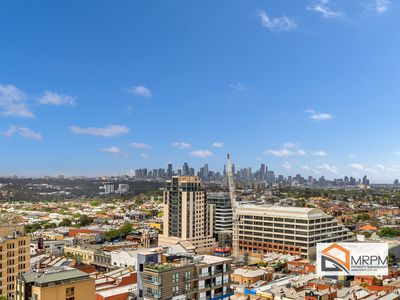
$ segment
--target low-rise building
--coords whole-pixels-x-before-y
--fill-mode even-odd
[[[64,252],[66,256],[74,257],[75,258],[81,262],[87,264],[93,264],[94,260],[94,255],[96,250],[94,247],[88,246],[84,246],[77,245],[73,246],[67,246],[64,248]]]
[[[30,246],[30,253],[33,257],[33,255],[42,254],[59,255],[63,255],[64,251],[65,241],[61,240],[44,240],[41,238],[31,241]]]
[[[15,300],[28,300],[32,299],[39,300],[53,300],[57,299],[74,300],[82,299],[83,300],[95,300],[95,280],[86,273],[74,268],[66,267],[56,267],[37,272],[31,272],[20,275],[17,279]]]
[[[232,281],[236,283],[243,284],[247,286],[252,285],[259,281],[264,281],[268,282],[272,280],[273,275],[273,271],[267,271],[263,269],[256,267],[246,266],[239,268],[235,269],[232,275]]]

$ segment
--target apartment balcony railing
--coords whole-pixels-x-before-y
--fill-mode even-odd
[[[144,292],[144,296],[147,297],[155,299],[160,299],[162,297],[161,294],[155,293]]]
[[[161,280],[156,280],[146,279],[142,279],[144,284],[145,283],[146,283],[159,286],[161,285]]]

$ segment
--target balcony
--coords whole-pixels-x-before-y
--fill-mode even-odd
[[[184,294],[189,294],[194,293],[198,291],[198,288],[196,287],[191,287],[193,288],[185,289],[183,291]]]
[[[160,286],[161,284],[161,280],[146,279],[142,279],[143,283],[144,283]]]
[[[221,268],[220,270],[216,270],[211,272],[211,275],[214,276],[219,274],[223,272],[223,271]]]
[[[161,299],[162,295],[161,297],[161,294],[157,293],[144,292],[144,297],[147,297],[155,299]]]

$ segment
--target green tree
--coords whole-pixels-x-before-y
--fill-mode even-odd
[[[261,260],[261,261],[258,262],[258,266],[261,267],[266,267],[266,263],[265,262]]]
[[[369,219],[370,217],[367,213],[363,213],[358,215],[357,216],[357,221],[365,221]]]
[[[144,202],[142,198],[139,198],[135,200],[135,204],[138,206],[142,205]]]
[[[62,220],[59,225],[65,227],[71,226],[72,225],[72,221],[70,219],[66,218]]]
[[[393,252],[389,252],[388,255],[388,264],[389,266],[393,266],[396,261],[396,257],[394,253]]]
[[[78,220],[78,225],[82,227],[85,226],[90,225],[93,221],[94,220],[90,217],[86,215],[80,215],[79,219]]]
[[[132,232],[133,228],[131,223],[127,222],[123,224],[119,229],[119,231],[120,235],[124,235],[125,236]]]
[[[58,226],[54,223],[50,222],[49,223],[45,223],[43,227],[44,227],[44,229],[56,228]]]
[[[112,229],[108,230],[104,235],[104,237],[107,241],[111,241],[115,239],[119,236],[119,231],[116,229]]]
[[[398,236],[400,235],[400,231],[390,227],[383,227],[378,231],[378,235],[382,237],[393,237]]]

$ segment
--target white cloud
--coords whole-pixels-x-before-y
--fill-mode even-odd
[[[18,126],[10,125],[7,131],[2,134],[7,137],[11,137],[15,135],[19,135],[27,139],[30,139],[39,141],[43,139],[42,134],[34,131],[31,129],[26,127],[22,127]]]
[[[69,127],[71,132],[74,134],[81,135],[89,135],[94,136],[111,137],[118,136],[124,134],[129,133],[129,128],[125,126],[119,125],[110,125],[108,126],[103,128],[93,127],[82,128],[77,126],[73,126]]]
[[[351,158],[355,158],[357,156],[353,154],[349,154],[348,157]]]
[[[225,145],[221,142],[214,142],[212,145],[212,147],[217,148],[221,148]]]
[[[130,144],[132,147],[140,149],[151,149],[151,146],[147,144],[144,143],[134,142]]]
[[[377,0],[375,1],[376,5],[375,8],[376,12],[381,13],[383,13],[387,11],[388,10],[391,3],[391,1],[389,0]]]
[[[27,101],[27,97],[23,91],[12,85],[4,85],[0,84],[0,113],[5,116],[13,116],[17,117],[32,118],[36,116],[30,111],[26,101]]]
[[[360,163],[352,163],[348,165],[353,169],[357,170],[358,171],[363,171],[367,173],[378,174],[382,172],[383,171],[390,170],[390,167],[388,170],[384,165],[380,164],[375,164],[369,167],[367,167]]]
[[[37,101],[41,104],[51,105],[60,106],[67,105],[74,106],[76,103],[76,97],[74,97],[49,91],[45,91],[42,96],[37,99]]]
[[[115,154],[117,154],[121,153],[121,151],[118,147],[114,146],[109,147],[100,149],[104,152]]]
[[[361,171],[364,170],[364,166],[362,164],[358,163],[351,163],[349,166],[354,169],[357,170]]]
[[[141,157],[145,159],[149,159],[149,155],[148,155],[144,153],[143,154],[142,152]]]
[[[277,157],[301,156],[313,155],[318,156],[324,157],[328,155],[327,154],[324,150],[312,151],[305,149],[296,149],[296,148],[298,144],[292,143],[293,142],[288,142],[283,144],[283,148],[281,149],[269,149],[265,151],[264,152],[265,155],[271,155]]]
[[[140,86],[135,86],[131,88],[126,90],[128,92],[134,95],[140,96],[143,97],[148,98],[152,96],[152,93],[150,89],[142,85],[138,85]]]
[[[286,157],[295,155],[295,153],[288,149],[285,148],[277,150],[272,150],[270,149],[265,151],[264,154],[268,155],[268,154],[273,156],[280,157]]]
[[[385,166],[381,164],[376,164],[372,166],[374,167],[373,168],[377,170],[381,170],[381,171],[385,170]]]
[[[189,154],[193,157],[207,158],[212,156],[212,152],[211,152],[208,150],[196,150],[194,151],[193,151]]]
[[[379,14],[382,14],[389,10],[390,6],[391,6],[392,2],[391,0],[371,0],[364,5],[367,10],[373,11]]]
[[[282,162],[282,167],[288,170],[292,168],[291,164],[288,162],[284,162],[283,164]]]
[[[180,149],[187,149],[191,147],[192,146],[188,143],[184,142],[172,142],[171,145],[172,147]]]
[[[299,149],[298,151],[297,149],[297,154],[300,156],[306,156],[307,155],[307,151],[303,149]]]
[[[335,166],[327,164],[322,164],[317,167],[318,169],[326,171],[334,174],[338,174],[339,172],[338,173],[338,168]]]
[[[312,109],[309,109],[305,112],[309,114],[309,118],[313,120],[320,121],[330,120],[333,119],[333,115],[329,113],[324,113],[318,112]]]
[[[296,147],[297,144],[292,142],[287,142],[283,144],[283,147],[286,148],[292,148]]]
[[[327,156],[327,153],[323,150],[319,150],[312,153],[316,156],[320,156],[323,157]]]
[[[267,28],[271,30],[272,31],[289,31],[293,30],[297,28],[297,24],[295,20],[291,18],[284,16],[273,18],[269,17],[266,11],[264,10],[259,10],[258,15],[261,21],[262,26]]]
[[[235,83],[231,83],[230,86],[230,87],[238,92],[242,92],[247,90],[247,88],[243,83],[239,82]]]
[[[311,168],[307,165],[303,165],[299,167],[302,169],[305,170],[310,170]]]
[[[341,11],[339,10],[336,10],[333,8],[330,0],[318,0],[308,7],[308,10],[313,11],[319,13],[322,17],[327,18],[334,18],[341,17],[345,14]]]

